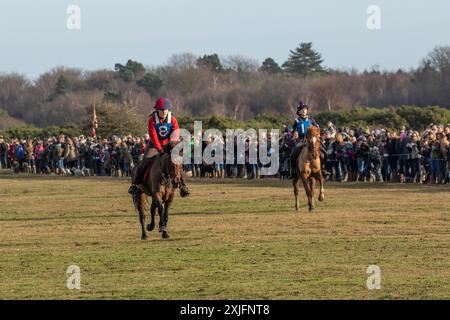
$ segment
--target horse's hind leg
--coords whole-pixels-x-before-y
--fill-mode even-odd
[[[146,196],[144,193],[140,193],[133,196],[134,198],[135,205],[139,213],[139,217],[141,226],[141,240],[146,240],[147,238],[147,234],[145,228],[145,208]]]
[[[165,209],[163,205],[163,203],[161,199],[158,199],[154,202],[156,202],[157,207],[160,220],[159,221],[159,232],[162,232],[162,237],[165,238],[169,238],[168,231],[167,233],[167,228],[165,214]]]
[[[162,231],[162,237],[167,239],[168,237],[169,239],[168,229],[167,225],[168,225],[169,214],[169,210],[171,203],[171,201],[166,201],[164,207],[164,216],[165,230]]]
[[[170,204],[171,204],[170,202],[166,202],[165,204],[164,215],[166,227],[168,225],[169,213]]]
[[[311,211],[313,207],[312,203],[312,199],[310,187],[308,180],[308,175],[304,174],[303,174],[301,178],[305,191],[306,194],[308,199],[308,203],[309,211]]]
[[[150,212],[150,220],[151,218],[150,224],[147,225],[147,230],[150,232],[154,230],[155,226],[155,218],[157,207],[156,203],[153,200],[151,205]]]

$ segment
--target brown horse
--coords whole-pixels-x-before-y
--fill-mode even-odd
[[[174,198],[175,189],[179,187],[181,183],[182,173],[182,162],[176,163],[172,162],[171,154],[174,144],[170,143],[164,147],[164,153],[157,155],[150,159],[145,159],[141,161],[151,161],[144,178],[144,182],[140,187],[140,191],[133,195],[133,202],[139,214],[142,234],[141,239],[146,241],[147,237],[146,229],[151,232],[155,227],[155,220],[156,210],[158,210],[159,218],[159,230],[162,234],[162,238],[167,239],[169,236],[167,226],[170,206]],[[148,209],[148,196],[152,199],[150,210],[151,218],[150,224],[145,227],[145,214]]]
[[[306,140],[306,144],[302,149],[295,163],[294,162],[296,173],[294,176],[293,183],[295,199],[295,208],[297,212],[299,209],[299,202],[298,198],[299,186],[298,182],[301,178],[308,200],[309,211],[311,212],[315,211],[314,198],[314,190],[316,178],[319,182],[320,186],[319,202],[324,200],[324,192],[323,183],[324,179],[321,170],[321,164],[319,155],[320,149],[320,129],[314,126],[310,126],[307,131]]]

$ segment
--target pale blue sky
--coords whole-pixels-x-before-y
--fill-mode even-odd
[[[130,57],[147,65],[163,65],[171,54],[189,52],[199,55],[206,53],[217,53],[222,56],[238,54],[254,58],[261,62],[267,57],[273,57],[280,65],[287,59],[289,51],[303,41],[312,41],[315,48],[322,53],[326,66],[365,69],[377,64],[383,69],[391,69],[416,67],[422,58],[437,45],[450,45],[450,0],[347,0],[343,1],[321,0],[308,1],[298,0],[120,0],[0,0],[0,72],[20,72],[32,78],[56,66],[80,67],[86,70],[105,68],[112,69],[116,62],[126,62]],[[66,28],[67,8],[71,3],[81,7],[81,30],[71,31]],[[367,15],[366,10],[371,3],[381,8],[381,30],[371,31],[366,28]]]

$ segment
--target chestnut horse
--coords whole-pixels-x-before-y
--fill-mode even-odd
[[[144,182],[140,187],[140,191],[133,195],[133,203],[139,214],[141,226],[141,239],[146,241],[147,237],[146,229],[151,232],[155,227],[155,215],[157,209],[159,216],[159,230],[162,234],[162,238],[167,239],[169,236],[167,226],[170,206],[174,198],[175,189],[179,187],[181,183],[182,171],[182,167],[181,160],[179,164],[173,162],[171,156],[171,152],[174,146],[173,142],[164,147],[164,153],[155,156],[149,159],[144,159],[141,161],[151,161],[144,178]],[[148,209],[148,196],[152,199],[150,210],[151,218],[150,223],[145,228],[145,214]]]
[[[299,179],[302,181],[308,200],[309,212],[315,212],[314,197],[314,190],[316,178],[319,182],[320,186],[320,193],[318,198],[319,202],[324,200],[324,192],[323,183],[324,179],[321,170],[321,164],[319,155],[320,149],[320,129],[314,126],[310,126],[307,131],[305,144],[294,164],[294,169],[296,174],[294,174],[293,183],[295,199],[295,208],[297,212],[299,209],[299,202],[298,198],[299,186]]]

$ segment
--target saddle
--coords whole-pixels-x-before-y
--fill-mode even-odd
[[[129,191],[130,194],[134,194],[138,191],[137,185],[143,184],[150,178],[150,174],[152,166],[158,156],[155,156],[151,158],[145,158],[137,163],[135,172],[133,178],[133,182],[132,186]],[[190,192],[186,184],[182,183],[180,187],[180,196],[184,198],[190,195]],[[164,184],[169,184],[170,180],[169,176],[162,174],[161,179]]]
[[[136,168],[134,184],[142,184],[146,182],[149,178],[150,176],[151,169],[156,160],[158,156],[159,155],[156,155],[150,158],[145,158],[139,162],[138,163]],[[163,173],[162,172],[161,177],[163,183],[166,184],[170,182],[169,177],[169,176]]]
[[[150,174],[150,170],[154,161],[155,156],[151,158],[145,158],[138,162],[137,164],[135,173],[134,178],[134,184],[141,184],[148,180]]]

